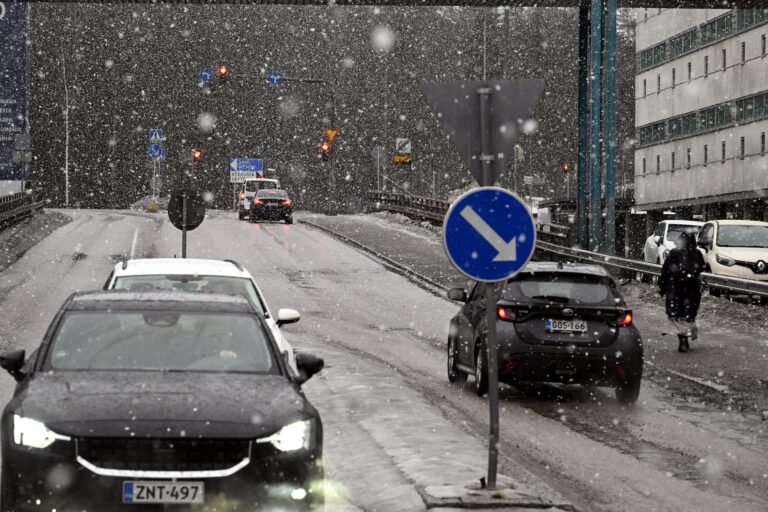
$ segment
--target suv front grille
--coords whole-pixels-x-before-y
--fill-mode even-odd
[[[83,438],[79,438],[77,442],[78,455],[99,468],[130,470],[153,471],[192,471],[229,469],[249,456],[250,440],[163,439]]]

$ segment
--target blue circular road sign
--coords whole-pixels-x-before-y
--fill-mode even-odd
[[[465,193],[452,204],[445,218],[443,230],[443,241],[446,252],[453,265],[463,274],[476,281],[487,282],[503,281],[513,276],[523,269],[533,255],[536,241],[536,232],[533,218],[528,208],[518,196],[508,190],[497,187],[481,187]]]
[[[213,76],[213,70],[209,67],[205,67],[200,71],[199,76],[200,80],[204,83],[208,83],[212,80]]]
[[[273,71],[268,75],[267,80],[269,84],[274,85],[280,85],[284,82],[284,77],[282,73],[278,71]]]

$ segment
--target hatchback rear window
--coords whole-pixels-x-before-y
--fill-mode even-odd
[[[275,181],[245,181],[245,187],[246,191],[250,192],[254,192],[259,190],[268,189],[276,189],[279,187]]]
[[[268,189],[264,189],[257,192],[256,197],[261,198],[266,198],[287,199],[288,195],[285,190],[275,189],[270,190]]]
[[[554,302],[561,303],[618,305],[622,300],[614,281],[608,277],[585,274],[553,273],[539,272],[534,274],[522,274],[507,284],[503,293],[503,299],[515,301]]]

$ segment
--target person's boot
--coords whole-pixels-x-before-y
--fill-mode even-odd
[[[689,351],[689,347],[688,336],[679,334],[678,337],[679,341],[679,345],[678,350],[680,352],[685,353]]]

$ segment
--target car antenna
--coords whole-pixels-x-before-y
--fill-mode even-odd
[[[122,268],[123,270],[127,269],[128,263],[128,259],[123,259],[122,264]]]
[[[244,271],[244,269],[241,264],[240,264],[236,261],[231,259],[227,259],[223,261],[233,264],[238,270],[243,271]]]

